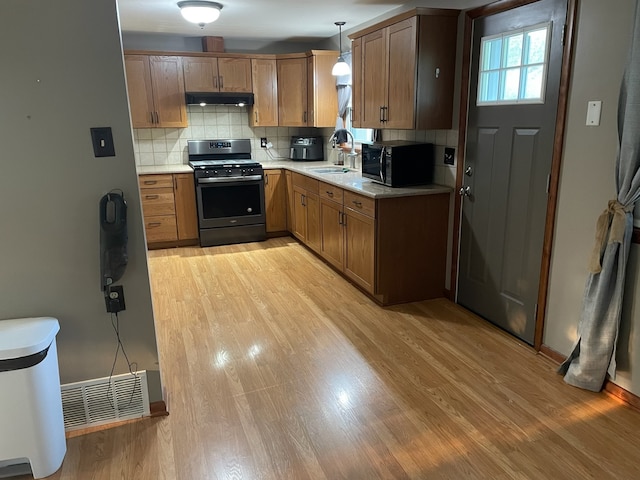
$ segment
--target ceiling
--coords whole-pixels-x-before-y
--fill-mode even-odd
[[[183,19],[177,6],[177,0],[117,0],[120,14],[121,28],[124,32],[166,34],[190,37],[201,36],[221,36],[225,38],[291,41],[302,42],[328,38],[337,35],[336,21],[346,21],[345,31],[400,7],[427,6],[462,9],[490,3],[490,0],[424,0],[420,1],[384,0],[216,0],[223,5],[220,19],[202,28],[190,23]]]

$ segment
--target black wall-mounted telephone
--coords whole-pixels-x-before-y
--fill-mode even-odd
[[[128,239],[127,228],[127,206],[122,193],[109,192],[100,199],[100,250],[101,272],[101,286],[106,296],[110,285],[119,280],[124,273],[128,262],[127,243]]]

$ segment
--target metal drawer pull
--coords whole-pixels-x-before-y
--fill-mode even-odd
[[[146,199],[152,200],[153,199],[158,199],[159,197],[159,195],[146,195],[145,198]]]
[[[334,195],[334,193],[330,191],[326,191],[326,193],[329,197],[333,197]]]
[[[157,183],[157,181],[155,180],[145,180],[144,183],[146,185],[153,185]]]
[[[361,208],[362,206],[362,202],[354,200],[353,199],[353,203],[358,207]]]
[[[158,227],[162,225],[160,222],[151,222],[153,223],[148,223],[147,226],[151,228],[152,227]]]

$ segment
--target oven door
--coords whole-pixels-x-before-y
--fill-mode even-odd
[[[200,229],[227,227],[260,224],[265,224],[264,191],[264,184],[261,174],[249,177],[225,178],[198,178],[196,192],[197,196],[199,224]]]

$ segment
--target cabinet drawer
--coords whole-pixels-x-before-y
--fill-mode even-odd
[[[145,229],[148,243],[170,241],[177,241],[177,232],[176,219],[174,215],[160,215],[149,218],[145,218]]]
[[[141,194],[144,216],[147,217],[159,215],[175,215],[175,209],[174,192],[172,188],[157,188],[155,189],[142,189]]]
[[[343,189],[327,183],[320,181],[319,184],[319,197],[326,198],[341,204],[343,203]]]
[[[319,181],[315,179],[293,172],[293,182],[294,186],[299,186],[311,193],[318,194],[318,187]]]
[[[344,191],[344,205],[345,207],[353,210],[368,216],[375,218],[375,199],[357,194],[353,193],[354,192]]]
[[[160,188],[173,188],[173,178],[171,174],[155,174],[153,175],[147,175],[139,176],[139,185],[141,189]]]

